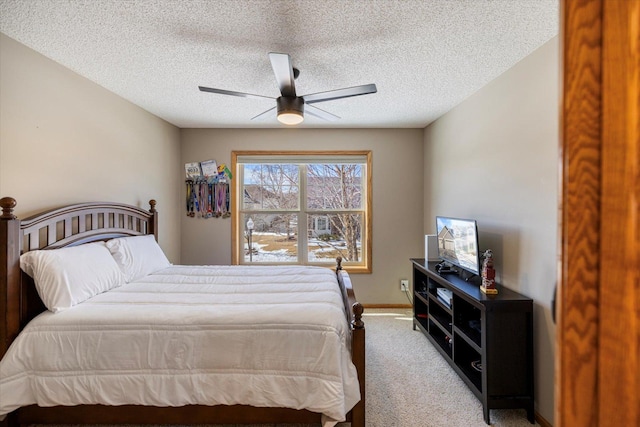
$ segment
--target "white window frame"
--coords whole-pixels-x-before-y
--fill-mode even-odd
[[[372,212],[372,151],[366,151],[232,151],[232,169],[233,173],[231,205],[232,235],[232,264],[246,264],[244,255],[246,230],[244,218],[253,211],[243,209],[244,192],[242,170],[241,165],[245,163],[290,163],[294,164],[317,163],[361,163],[366,175],[363,179],[362,185],[363,205],[361,209],[355,211],[362,213],[361,234],[361,262],[351,262],[343,261],[343,267],[350,273],[371,273],[372,237],[372,228],[371,224]],[[292,264],[331,266],[335,266],[335,260],[324,262],[309,262],[307,250],[307,220],[309,216],[325,213],[330,214],[331,210],[323,211],[307,209],[306,204],[306,172],[300,178],[300,200],[299,209],[295,212],[298,216],[298,262]],[[266,265],[265,262],[258,265]]]

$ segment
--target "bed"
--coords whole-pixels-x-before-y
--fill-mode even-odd
[[[6,197],[0,200],[0,235],[0,351],[5,399],[3,424],[13,426],[33,424],[193,424],[316,423],[328,426],[344,420],[357,427],[365,426],[365,334],[362,305],[356,301],[349,277],[338,260],[335,272],[323,267],[175,266],[150,255],[157,247],[158,214],[151,199],[149,211],[128,205],[112,203],[86,203],[55,209],[19,221],[13,214],[17,200]],[[60,253],[92,254],[84,269],[99,271],[103,264],[92,264],[106,252],[111,253],[127,279],[112,287],[100,288],[91,295],[50,295],[42,291],[42,283],[57,275],[38,267],[43,258],[53,265],[63,265],[66,258],[56,258]],[[67,280],[74,275],[64,270],[61,276]],[[48,272],[40,278],[38,271]]]

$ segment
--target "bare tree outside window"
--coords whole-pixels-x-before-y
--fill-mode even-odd
[[[310,211],[323,210],[330,212],[348,211],[353,209],[362,210],[362,164],[308,164],[307,169],[307,206]],[[360,215],[345,212],[328,216],[332,230],[346,243],[346,253],[340,253],[346,261],[359,261],[360,225]]]

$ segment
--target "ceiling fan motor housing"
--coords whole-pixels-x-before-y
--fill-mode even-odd
[[[278,114],[292,113],[295,114],[303,115],[304,111],[304,101],[302,97],[287,97],[281,96],[277,98],[277,108]]]

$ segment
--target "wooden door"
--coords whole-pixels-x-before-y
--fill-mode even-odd
[[[560,207],[558,325],[556,338],[555,425],[560,427],[579,426],[640,426],[640,109],[640,0],[563,0],[561,4],[561,60],[562,74]]]

